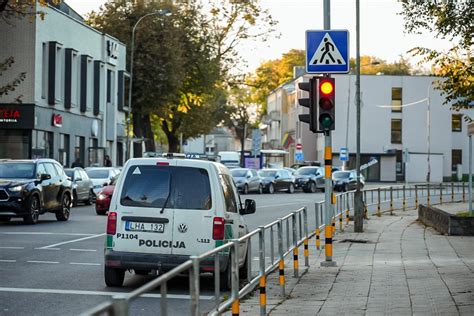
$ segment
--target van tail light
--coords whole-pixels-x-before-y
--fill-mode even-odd
[[[225,219],[221,217],[214,217],[213,222],[213,239],[216,240],[222,240],[224,239],[225,223]]]
[[[108,216],[107,225],[107,234],[110,235],[114,235],[116,234],[117,222],[117,213],[115,212],[109,212]]]

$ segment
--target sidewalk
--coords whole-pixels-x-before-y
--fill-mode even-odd
[[[285,273],[288,280],[285,299],[279,296],[278,273],[268,276],[267,299],[267,314],[274,315],[345,315],[371,315],[390,314],[399,315],[422,314],[474,315],[474,237],[446,236],[440,235],[430,228],[426,228],[416,221],[417,210],[402,212],[401,210],[392,216],[385,215],[380,218],[373,216],[364,224],[365,233],[351,233],[353,229],[352,225],[346,228],[346,232],[337,234],[334,239],[334,258],[338,267],[330,268],[320,267],[320,263],[324,258],[324,249],[315,255],[314,238],[310,245],[310,267],[305,271],[303,258],[300,250],[300,279],[293,279],[292,265],[288,263]],[[258,315],[260,310],[258,291],[254,295],[242,301],[240,311],[242,315]]]

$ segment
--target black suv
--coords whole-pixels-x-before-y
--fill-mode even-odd
[[[71,182],[66,175],[61,165],[53,159],[38,159],[36,160],[0,160],[0,220],[9,220],[13,217],[23,217],[25,223],[34,224],[38,222],[39,215],[48,212],[54,212],[58,221],[66,221],[69,219],[71,203],[72,199]]]

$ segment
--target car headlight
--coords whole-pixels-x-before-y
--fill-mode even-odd
[[[106,195],[101,193],[101,195],[100,193],[97,197],[97,200],[102,200],[106,199]]]
[[[17,185],[19,186],[10,187],[9,190],[13,192],[20,192],[23,188],[23,186],[21,185]]]

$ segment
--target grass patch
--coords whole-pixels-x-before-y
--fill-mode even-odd
[[[461,211],[463,212],[459,212],[455,215],[457,216],[462,217],[472,217],[469,212],[470,211]]]

